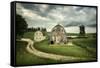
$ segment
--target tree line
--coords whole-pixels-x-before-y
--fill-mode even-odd
[[[17,36],[24,36],[22,35],[26,32],[30,32],[33,31],[34,32],[38,30],[39,30],[43,32],[45,35],[46,30],[47,32],[46,28],[42,28],[44,27],[40,28],[42,27],[32,28],[34,27],[28,28],[28,25],[24,18],[20,15],[18,14],[16,14],[16,22],[15,23],[16,27],[14,28],[16,28],[16,32],[15,32]]]
[[[32,28],[27,28],[28,33],[29,32],[34,31],[34,32],[39,30],[40,31],[46,31],[46,28],[40,27],[36,27],[38,28],[30,27]]]

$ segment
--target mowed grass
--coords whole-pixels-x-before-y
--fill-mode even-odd
[[[61,45],[54,46],[50,46],[49,40],[45,40],[38,43],[35,43],[34,47],[35,45],[35,49],[36,48],[41,51],[48,52],[46,53],[51,53],[63,55],[76,57],[85,58],[87,59],[85,60],[69,61],[58,61],[42,58],[41,58],[29,53],[29,52],[26,51],[26,47],[27,43],[25,42],[16,42],[16,65],[30,65],[45,64],[60,63],[72,62],[83,61],[87,61],[96,60],[96,40],[97,39],[93,38],[84,39],[86,38],[82,38],[78,39],[73,39],[73,40],[71,39],[74,44],[72,45],[74,46],[68,46],[66,45],[62,46],[64,45],[60,46]],[[34,32],[27,32],[22,36],[25,38],[29,38],[34,41]]]
[[[96,57],[96,54],[97,42],[96,38],[84,38],[82,39],[73,39],[73,43],[77,45],[78,46],[79,46],[84,49],[91,53],[93,57]]]
[[[96,57],[96,38],[78,38],[74,39],[71,39],[74,44],[73,46],[66,46],[68,45],[64,46],[63,45],[61,46],[57,45],[59,46],[50,46],[49,40],[47,40],[37,43],[35,43],[35,47],[40,50],[46,52],[51,53],[64,55],[68,56],[83,57],[88,58],[92,58]],[[34,32],[26,32],[24,35],[25,38],[29,38],[33,40],[34,40]],[[92,34],[86,34],[89,36],[94,35]],[[73,35],[73,34],[68,34],[69,35]],[[76,35],[78,34],[74,34],[75,35]]]
[[[35,55],[31,54],[29,52],[27,52],[27,50],[26,50],[26,45],[28,44],[26,42],[18,41],[16,42],[16,65],[18,65],[18,66],[23,66],[23,65],[41,65],[41,64],[55,64],[55,63],[58,64],[58,63],[78,62],[78,61],[81,61],[81,60],[72,60],[70,59],[68,61],[62,61],[62,60],[59,60],[59,61],[58,60],[51,60],[51,59],[40,58],[41,57],[35,56]],[[82,60],[83,61],[83,60]]]
[[[34,32],[26,32],[25,34],[24,32],[23,38],[28,38],[32,40],[34,40]]]
[[[49,64],[56,63],[60,63],[60,61],[59,61],[48,59],[41,58],[29,53],[29,52],[26,51],[26,47],[27,43],[25,42],[18,42],[20,41],[16,42],[16,65],[31,65],[44,64]]]
[[[73,46],[68,46],[67,44],[66,45],[60,45],[58,44],[58,45],[57,44],[55,45],[54,46],[52,45],[51,47],[49,43],[47,40],[45,40],[39,43],[35,43],[34,47],[35,46],[35,48],[37,48],[38,50],[43,51],[48,53],[54,53],[54,54],[66,55],[67,56],[79,57],[79,58],[87,58],[87,59],[90,59],[90,58],[96,59],[95,57],[96,57],[96,51],[95,51],[96,50],[96,48],[94,48],[92,49],[93,50],[95,51],[95,54],[90,52],[88,50],[82,47],[77,45],[77,44],[73,44]],[[86,42],[86,43],[84,42],[84,44],[83,44],[84,46],[88,46],[88,48],[90,48],[91,49],[91,44],[93,45],[93,44],[95,44],[94,46],[96,46],[96,44],[93,42],[94,40],[91,39],[89,40],[89,39],[84,39],[89,42]],[[76,43],[78,43],[79,42],[79,40]],[[84,41],[84,40],[83,40]],[[75,41],[74,41],[75,42]],[[81,43],[82,44],[82,43]],[[89,46],[88,45],[89,45]]]

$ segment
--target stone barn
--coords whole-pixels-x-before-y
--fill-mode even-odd
[[[51,34],[50,41],[51,39],[51,44],[53,44],[58,43],[56,44],[62,43],[66,44],[67,40],[66,32],[65,31],[64,27],[58,24],[59,25],[57,25],[52,29]]]
[[[36,31],[34,34],[34,41],[39,42],[45,39],[46,37],[42,35],[44,34],[40,31]]]

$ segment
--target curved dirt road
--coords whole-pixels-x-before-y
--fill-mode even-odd
[[[81,58],[68,56],[58,55],[50,53],[46,53],[38,50],[35,48],[34,49],[34,44],[33,40],[26,38],[22,38],[21,41],[29,42],[28,43],[26,48],[28,52],[42,58],[46,58],[55,60],[59,60],[63,61],[72,60],[84,59],[86,58]]]

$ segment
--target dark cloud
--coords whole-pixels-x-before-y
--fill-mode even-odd
[[[67,23],[69,24],[63,26],[67,27],[74,26],[85,25],[83,23],[77,22],[70,22],[72,23]]]
[[[98,25],[96,24],[90,24],[86,26],[90,27],[96,27]]]
[[[65,6],[53,5],[49,5],[43,4],[45,5],[37,4],[28,4],[24,3],[22,4],[21,4],[24,8],[35,12],[36,13],[44,17],[46,17],[50,11],[54,9],[55,10],[60,7],[63,8]],[[45,6],[44,5],[48,7],[46,9],[41,6]],[[45,11],[41,11],[41,9],[43,10]]]
[[[85,22],[86,23],[82,22],[70,22],[72,23],[67,23],[69,24],[63,26],[67,27],[76,26],[78,26],[82,25],[90,27],[96,27],[96,23],[92,24],[89,24]]]
[[[83,10],[85,8],[83,7],[76,7],[75,10],[78,11]]]
[[[47,29],[52,27],[59,23],[60,24],[64,25],[64,27],[76,26],[83,25],[91,27],[96,27],[96,8],[94,7],[74,6],[69,6],[55,5],[39,4],[35,4],[21,3],[17,3],[16,9],[17,13],[23,16],[27,22],[29,27],[36,26],[34,27],[39,26],[45,26]]]

